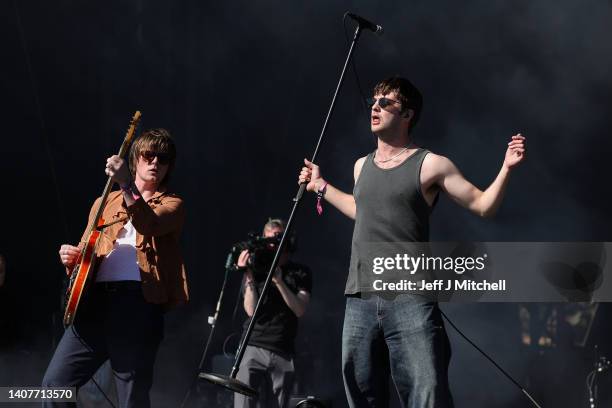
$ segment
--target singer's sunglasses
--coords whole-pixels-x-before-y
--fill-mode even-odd
[[[381,98],[369,98],[365,101],[367,101],[368,107],[370,110],[378,101],[378,105],[383,109],[392,104],[392,103],[401,104],[401,102],[389,98],[383,97],[379,97]]]
[[[161,165],[168,165],[170,161],[170,155],[167,153],[158,152],[152,151],[142,151],[140,154],[143,159],[149,163],[151,163],[157,156],[158,162]]]

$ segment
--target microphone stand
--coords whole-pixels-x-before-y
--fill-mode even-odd
[[[213,338],[218,317],[220,311],[225,289],[227,285],[229,273],[233,268],[233,259],[234,249],[233,247],[226,259],[225,268],[225,274],[223,283],[220,292],[214,315],[208,317],[208,324],[212,325],[197,369],[198,374],[202,372],[204,368],[204,363],[208,354],[209,347]],[[183,408],[189,399],[192,390],[199,376],[196,376],[190,385],[184,397],[180,407]]]
[[[235,392],[251,397],[257,396],[258,392],[249,386],[236,379],[237,373],[259,312],[265,298],[268,292],[272,278],[285,244],[286,239],[291,230],[293,219],[297,210],[306,187],[307,183],[302,183],[294,199],[294,203],[279,244],[275,254],[253,314],[244,336],[238,348],[237,355],[233,366],[229,376],[219,374],[207,373],[200,373],[199,377],[212,383],[218,385]],[[317,143],[313,154],[310,161],[315,162],[320,147],[328,125],[331,116],[333,112],[339,91],[343,83],[346,70],[350,61],[363,27],[360,22],[356,29],[343,67],[326,117]]]

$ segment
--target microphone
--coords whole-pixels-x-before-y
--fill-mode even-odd
[[[347,13],[348,16],[354,20],[357,21],[359,25],[374,32],[376,34],[380,35],[384,32],[382,26],[376,24],[364,18],[352,13]]]

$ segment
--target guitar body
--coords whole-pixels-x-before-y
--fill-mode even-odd
[[[101,234],[101,230],[95,229],[90,233],[87,243],[81,254],[77,260],[77,265],[71,274],[66,295],[67,301],[63,321],[65,326],[72,324],[83,293],[90,277],[90,273],[94,266],[96,251]],[[98,225],[103,225],[104,221],[101,217]]]

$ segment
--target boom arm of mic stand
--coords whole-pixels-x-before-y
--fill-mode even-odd
[[[226,388],[232,391],[240,393],[249,396],[254,396],[258,393],[250,387],[236,379],[237,373],[259,312],[260,308],[269,289],[270,283],[284,247],[286,239],[291,230],[293,220],[300,203],[306,187],[305,183],[301,184],[295,197],[292,209],[266,278],[265,283],[248,326],[245,334],[239,346],[235,361],[229,377],[221,375],[213,374],[201,373],[199,377],[208,381]],[[333,112],[338,94],[344,80],[345,73],[353,53],[361,32],[361,27],[359,24],[356,29],[342,70],[326,117],[313,154],[311,158],[311,162],[315,162],[319,149],[321,145],[330,119]]]

